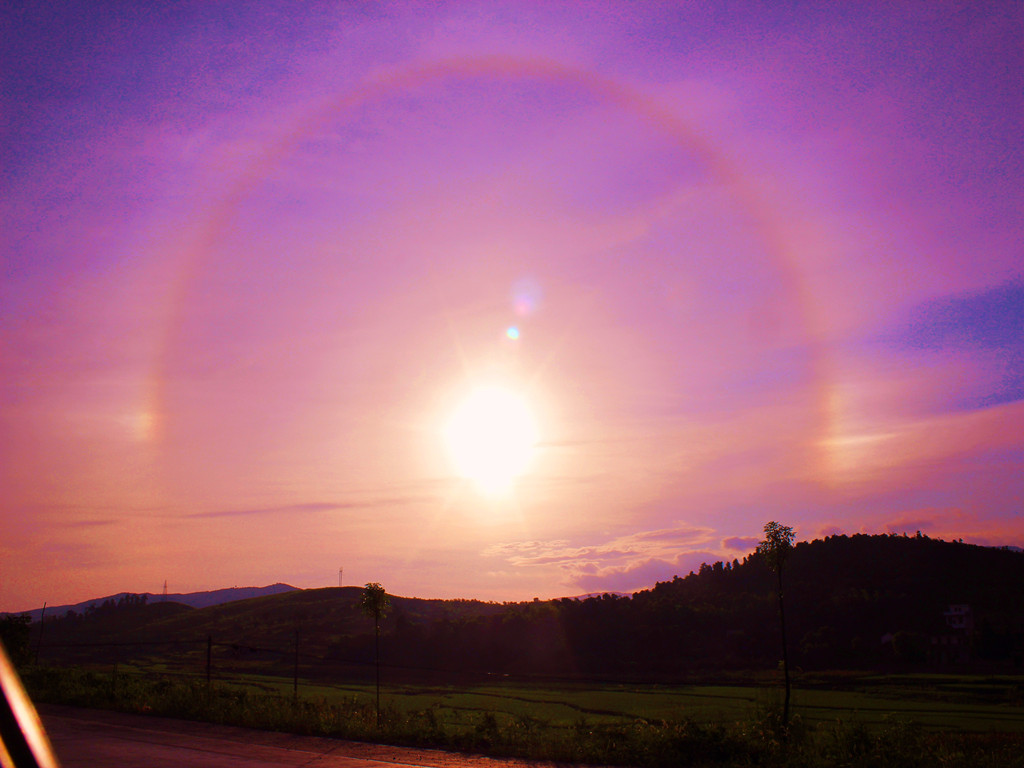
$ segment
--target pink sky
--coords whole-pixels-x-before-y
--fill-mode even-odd
[[[719,559],[743,558],[771,518],[794,526],[801,540],[831,533],[909,531],[991,545],[1024,545],[1024,258],[1024,10],[1011,4],[791,4],[724,11],[718,3],[316,3],[303,14],[285,2],[229,9],[189,2],[169,10],[73,2],[6,12],[0,169],[0,610],[22,610],[128,591],[192,591],[281,581],[307,588],[378,581],[394,594],[510,600],[643,588]],[[536,416],[541,442],[509,494],[489,498],[456,473],[439,437],[447,414],[481,380],[521,390]]]

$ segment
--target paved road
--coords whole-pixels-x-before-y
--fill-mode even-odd
[[[381,768],[382,764],[436,768],[521,768],[538,765],[430,750],[421,750],[275,733],[161,718],[41,704],[38,710],[63,768],[178,768],[184,766],[201,766],[208,768]]]

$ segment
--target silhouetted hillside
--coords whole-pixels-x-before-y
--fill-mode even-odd
[[[126,659],[136,655],[154,655],[166,648],[173,652],[194,652],[210,638],[219,646],[230,646],[240,655],[248,652],[269,654],[285,648],[291,654],[298,632],[304,658],[330,659],[338,643],[358,643],[357,663],[366,663],[367,645],[374,625],[359,609],[360,587],[347,587],[290,591],[197,609],[171,602],[150,602],[145,595],[129,595],[104,603],[81,614],[73,612],[46,621],[43,633],[43,661],[80,661],[87,657],[99,660]],[[392,606],[384,627],[429,625],[452,616],[475,617],[502,611],[502,605],[466,600],[431,600],[391,597]],[[38,642],[39,622],[33,625],[33,644]]]
[[[886,661],[925,661],[935,656],[933,645],[949,644],[954,637],[967,647],[966,657],[976,660],[1020,661],[1024,581],[1024,556],[1020,552],[931,539],[919,534],[913,537],[889,535],[835,536],[796,545],[785,569],[785,586],[792,658],[803,667],[874,665]],[[634,595],[634,604],[650,618],[640,623],[664,641],[666,627],[656,627],[656,615],[672,616],[676,637],[685,637],[693,655],[732,666],[755,661],[770,666],[778,656],[776,606],[771,577],[764,561],[755,553],[738,563],[703,566],[699,572]],[[952,605],[968,605],[974,629],[970,632],[949,626],[945,614]]]
[[[194,607],[205,607],[243,599],[292,591],[298,589],[282,582],[263,587],[237,587],[190,593],[173,593],[165,595],[159,595],[152,593],[141,593],[149,602],[173,602]],[[117,594],[68,605],[48,606],[45,613],[49,618],[62,617],[70,611],[81,615],[91,609],[95,609],[111,601],[115,603],[129,595],[138,596],[133,593],[122,592]],[[32,621],[39,621],[44,613],[42,607],[32,610],[10,615],[29,615]],[[1,612],[0,616],[9,615]]]
[[[383,623],[382,653],[390,666],[427,672],[679,679],[720,669],[774,669],[780,655],[774,577],[756,552],[740,561],[714,563],[629,597],[608,594],[588,598],[504,604],[392,597],[392,611]],[[803,669],[965,663],[1012,666],[1021,664],[1024,594],[1024,553],[918,537],[855,535],[798,543],[786,564],[785,579],[791,663]],[[240,658],[279,657],[298,642],[308,674],[358,668],[371,660],[373,623],[358,610],[360,587],[294,591],[199,609],[140,601],[46,623],[43,652],[58,660],[75,644],[118,641],[120,658],[175,641],[194,649],[211,639]]]

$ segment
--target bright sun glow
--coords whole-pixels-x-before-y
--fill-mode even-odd
[[[531,412],[523,398],[508,389],[494,386],[474,390],[453,413],[444,428],[444,437],[447,447],[459,473],[474,482],[481,491],[494,495],[508,490],[515,479],[525,471],[531,459],[537,439],[537,429]]]

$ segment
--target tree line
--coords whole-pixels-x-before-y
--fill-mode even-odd
[[[699,570],[626,597],[610,594],[587,598],[515,603],[492,615],[460,616],[455,614],[427,622],[413,620],[399,603],[381,630],[380,649],[386,664],[504,674],[659,679],[682,679],[711,670],[775,668],[784,660],[803,669],[874,667],[881,665],[942,663],[931,651],[933,645],[955,635],[968,645],[972,663],[1020,666],[1024,657],[1024,553],[944,541],[921,535],[839,536],[793,545],[791,528],[766,529],[765,545],[741,560],[701,565]],[[336,638],[326,655],[335,659],[369,658],[368,637],[355,633]],[[969,631],[949,627],[944,616],[952,604],[968,604],[975,622]],[[785,563],[784,615],[781,565]]]
[[[938,540],[920,535],[833,536],[789,547],[784,562],[784,623],[780,620],[779,575],[762,549],[740,559],[712,563],[629,596],[606,594],[588,598],[494,604],[471,601],[432,601],[390,596],[390,609],[368,619],[360,609],[360,589],[324,588],[200,609],[129,596],[90,612],[47,620],[42,659],[71,658],[74,650],[57,645],[75,642],[205,640],[211,633],[218,643],[293,648],[301,632],[301,654],[310,674],[343,667],[373,671],[378,655],[389,676],[433,672],[591,679],[684,680],[725,670],[776,669],[786,656],[789,667],[804,669],[875,668],[889,664],[916,665],[938,664],[935,642],[956,634],[968,644],[971,663],[1016,668],[1024,656],[1024,553]],[[943,617],[951,604],[969,605],[974,620],[970,630],[954,630]]]

